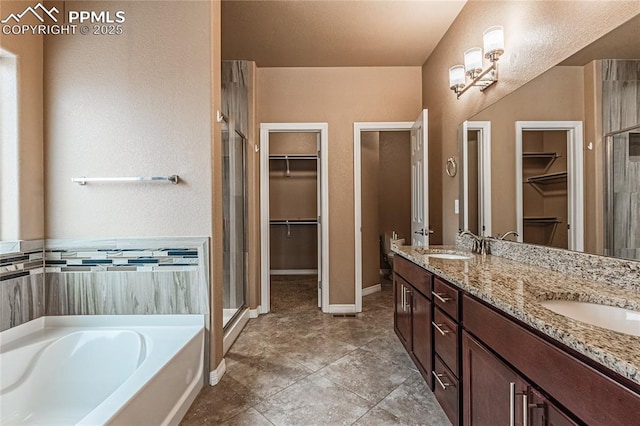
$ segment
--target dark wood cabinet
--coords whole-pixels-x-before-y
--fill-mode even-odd
[[[490,305],[401,257],[399,262],[394,261],[395,331],[429,385],[446,414],[454,425],[494,425],[563,426],[586,424],[626,425],[639,424],[640,414],[640,387]]]
[[[431,298],[432,282],[432,275],[416,265],[403,259],[394,260],[394,298],[395,302],[394,319],[394,328],[396,333],[406,349],[430,388],[434,386],[431,372],[433,368],[433,337],[432,324],[433,311]],[[415,287],[412,282],[418,283]]]
[[[394,329],[407,351],[412,352],[412,316],[410,300],[410,286],[406,281],[396,274],[394,274],[394,298],[395,302],[394,319]]]
[[[415,290],[411,294],[413,311],[412,316],[413,329],[412,330],[413,353],[418,368],[431,386],[431,380],[428,380],[432,370],[432,363],[433,357],[431,321],[432,303],[426,296]]]
[[[522,416],[516,416],[516,412],[521,412],[523,406],[517,401],[516,393],[521,392],[523,386],[517,373],[512,370],[467,333],[463,331],[462,342],[463,388],[464,414],[463,412],[464,424],[471,425],[497,425],[522,424]]]

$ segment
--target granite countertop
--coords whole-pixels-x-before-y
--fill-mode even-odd
[[[640,337],[613,331],[578,321],[555,313],[543,307],[539,301],[558,299],[590,302],[621,307],[640,312],[640,293],[636,290],[626,290],[543,268],[491,255],[479,255],[447,246],[433,246],[428,249],[410,246],[392,246],[393,252],[440,276],[469,293],[538,330],[636,383],[640,384]],[[472,256],[467,260],[452,260],[428,257],[427,254],[451,251]]]

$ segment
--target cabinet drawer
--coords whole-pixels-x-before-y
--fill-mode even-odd
[[[432,300],[431,292],[432,274],[415,264],[397,255],[394,258],[393,265],[394,271],[401,276],[415,288],[429,299]]]
[[[434,371],[432,372],[434,381],[434,393],[436,398],[447,416],[453,425],[459,425],[459,382],[442,362],[437,355],[435,359]]]
[[[640,410],[640,395],[575,357],[523,327],[516,322],[473,298],[464,295],[464,327],[559,403],[587,424],[616,425],[629,424],[629,419],[636,418]]]
[[[435,352],[439,355],[442,360],[458,379],[460,372],[458,367],[459,333],[459,326],[440,310],[437,306],[434,310],[434,316],[433,327]]]
[[[456,321],[459,320],[458,312],[459,298],[459,290],[455,288],[438,277],[434,277],[433,292],[433,298],[435,305],[439,307]]]

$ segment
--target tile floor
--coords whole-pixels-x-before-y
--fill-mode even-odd
[[[216,387],[205,386],[183,420],[182,425],[220,424],[224,425],[450,425],[446,417],[394,333],[392,288],[389,282],[384,283],[382,292],[364,297],[363,312],[356,318],[336,318],[320,312],[315,306],[315,283],[309,279],[305,288],[304,280],[287,279],[272,284],[272,312],[249,322],[226,356],[227,373]],[[301,291],[291,292],[290,287],[296,285]]]

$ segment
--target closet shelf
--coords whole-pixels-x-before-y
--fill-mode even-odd
[[[269,158],[271,160],[316,160],[318,159],[317,155],[297,154],[289,154],[285,155],[270,155]]]
[[[542,158],[555,159],[561,157],[559,156],[561,155],[556,152],[523,152],[522,156],[524,157],[522,158]]]
[[[318,223],[317,219],[313,218],[309,218],[311,219],[278,219],[270,220],[270,225],[315,225]]]
[[[558,217],[548,216],[532,216],[528,217],[523,217],[524,224],[535,225],[546,225],[557,224],[562,222]]]
[[[546,174],[533,176],[527,178],[526,182],[532,184],[543,185],[561,183],[567,181],[567,174],[566,170],[561,172],[550,173]]]

